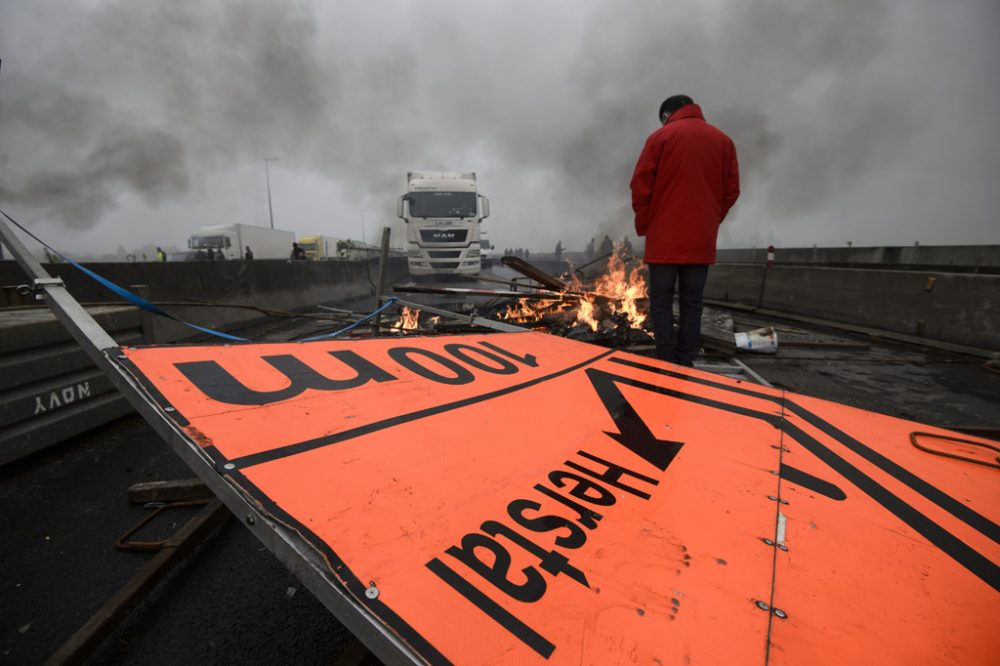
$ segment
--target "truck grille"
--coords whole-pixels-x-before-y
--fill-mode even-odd
[[[458,259],[461,255],[462,250],[429,250],[428,255],[433,259]]]
[[[456,269],[460,266],[458,260],[453,262],[431,262],[431,267],[435,269]]]
[[[465,243],[469,231],[466,229],[451,229],[443,228],[441,229],[421,229],[419,233],[422,241],[426,243]]]

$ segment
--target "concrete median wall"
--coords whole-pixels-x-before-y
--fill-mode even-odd
[[[779,247],[774,250],[776,263],[798,263],[832,266],[837,265],[917,266],[928,267],[953,267],[967,270],[984,269],[1000,270],[1000,245],[975,245],[971,246],[899,246],[791,248]],[[767,260],[767,248],[749,249],[722,249],[717,252],[718,262],[763,263]]]
[[[706,298],[857,325],[991,350],[1000,350],[1000,276],[994,275],[935,272],[777,265],[769,269],[759,264],[718,264],[710,270]]]
[[[284,260],[256,260],[256,261],[104,263],[86,266],[119,286],[146,285],[149,290],[147,298],[154,301],[202,300],[220,304],[251,305],[267,309],[291,311],[324,303],[343,302],[373,294],[378,272],[378,261],[338,261],[292,262]],[[190,307],[173,305],[164,308],[184,320],[214,328],[221,328],[262,317],[262,313],[253,310],[219,307]],[[79,301],[89,303],[122,302],[117,296],[72,266],[59,263],[44,266],[50,273],[63,279],[69,290]],[[152,317],[153,337],[158,342],[178,340],[191,335],[192,329],[160,317]],[[0,285],[7,286],[26,283],[27,279],[13,261],[0,262]],[[406,258],[392,257],[387,268],[387,283],[391,284],[407,275]],[[5,288],[7,304],[12,305],[13,291]]]

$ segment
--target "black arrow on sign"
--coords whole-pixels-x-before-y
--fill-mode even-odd
[[[656,387],[595,369],[587,369],[586,373],[602,403],[618,429],[618,433],[606,432],[607,435],[662,471],[666,469],[683,446],[683,442],[658,439],[644,422],[625,398],[618,386],[618,381],[642,388],[649,388],[655,391]]]

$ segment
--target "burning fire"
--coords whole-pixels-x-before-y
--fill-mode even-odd
[[[551,301],[518,301],[513,305],[509,305],[506,311],[501,315],[501,319],[517,323],[525,323],[536,322],[546,315],[552,314],[564,311],[571,307],[570,303],[562,301],[555,300]]]
[[[594,301],[589,297],[580,301],[577,311],[577,315],[575,323],[576,325],[584,324],[590,327],[592,331],[596,332],[599,326],[599,322],[596,317],[596,310],[594,306]]]
[[[393,325],[394,327],[402,330],[403,331],[411,331],[419,329],[419,323],[420,309],[412,309],[406,306],[403,306],[400,317]]]
[[[593,289],[594,293],[611,298],[610,309],[612,315],[624,314],[632,328],[641,328],[647,315],[638,311],[636,304],[638,300],[647,298],[647,283],[639,265],[629,271],[621,255],[622,246],[616,243],[613,253],[609,260],[606,274],[598,278]],[[592,308],[586,312],[581,301],[580,315],[577,319],[591,326],[592,330],[597,330],[597,323],[585,318],[585,314],[592,317]],[[592,307],[594,301],[588,298]]]
[[[622,255],[623,245],[616,244],[614,252],[609,259],[606,273],[597,279],[593,287],[589,290],[575,274],[567,283],[567,291],[582,294],[576,304],[574,325],[585,325],[595,332],[599,329],[601,319],[623,314],[632,328],[641,328],[647,316],[646,312],[639,312],[637,301],[648,297],[646,279],[640,265],[629,270]],[[544,316],[570,310],[573,300],[565,301],[542,301],[533,303],[525,301],[509,306],[501,318],[508,321],[523,323],[537,322]]]

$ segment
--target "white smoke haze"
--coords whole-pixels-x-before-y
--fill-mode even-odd
[[[579,1],[575,3],[403,1],[368,3],[201,1],[37,1],[0,4],[0,205],[60,248],[91,255],[150,244],[182,248],[189,233],[206,223],[268,223],[263,157],[279,157],[269,165],[276,226],[298,232],[358,238],[363,220],[369,242],[382,224],[392,224],[399,243],[394,207],[409,169],[474,170],[491,202],[490,237],[497,246],[550,250],[558,241],[579,250],[593,235],[632,233],[628,184],[639,149],[656,124],[658,103],[671,94],[688,93],[738,145],[744,195],[723,228],[722,245],[839,245],[1000,243],[992,192],[1000,173],[996,120],[1000,115],[1000,88],[994,83],[1000,58],[1000,5],[994,1],[860,0],[789,2],[779,0]]]

